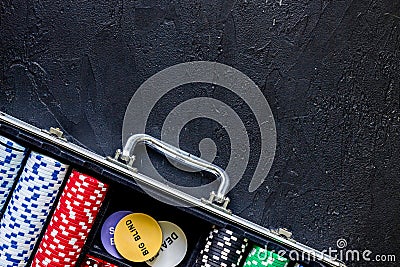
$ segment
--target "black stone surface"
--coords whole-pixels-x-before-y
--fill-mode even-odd
[[[5,0],[0,3],[0,66],[0,108],[7,113],[40,127],[59,126],[76,142],[103,155],[109,155],[121,146],[121,129],[125,110],[136,89],[153,74],[177,63],[198,60],[216,61],[227,64],[243,72],[256,82],[269,102],[276,120],[278,143],[274,164],[263,185],[254,193],[247,193],[249,179],[243,179],[230,195],[232,199],[231,207],[236,214],[267,227],[286,227],[293,231],[297,240],[319,249],[335,248],[339,237],[348,240],[348,249],[370,250],[375,254],[395,254],[400,262],[400,152],[400,1],[291,1],[283,0],[197,1],[103,1],[37,1]],[[190,134],[182,135],[182,147],[198,155],[198,142],[203,137],[212,137],[219,145],[227,134],[216,124],[205,130],[201,121],[188,126]],[[229,146],[220,145],[218,164],[224,165],[229,157]],[[349,266],[398,266],[397,263],[350,262]],[[193,88],[211,97],[219,91],[210,86],[198,85]],[[148,128],[150,134],[159,135],[159,121],[154,118]],[[257,152],[252,157],[246,173],[250,175],[257,163]],[[240,115],[251,126],[255,122],[245,108]],[[249,135],[257,147],[257,125]],[[170,104],[179,100],[179,89],[171,96]],[[171,109],[167,104],[160,112]]]

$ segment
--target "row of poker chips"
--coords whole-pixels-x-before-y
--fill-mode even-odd
[[[32,263],[32,267],[38,266],[67,267],[75,266],[90,231],[106,194],[109,185],[103,183],[92,177],[73,170],[62,193],[56,208],[40,244]]]
[[[106,261],[87,254],[85,259],[80,266],[81,267],[117,267],[117,266]]]
[[[264,248],[254,245],[252,249],[248,255],[245,261],[244,266],[252,266],[257,267],[255,266],[278,267],[287,267],[289,264],[289,260],[272,251],[270,251]]]
[[[68,166],[50,157],[32,151],[29,156],[22,172],[19,177],[15,188],[0,222],[0,266],[4,267],[19,266],[25,266],[30,257],[41,232],[54,203],[66,174]]]
[[[3,136],[0,136],[0,210],[2,210],[4,206],[14,184],[26,154],[26,149],[22,146],[11,140]]]
[[[204,247],[201,251],[199,257],[197,258],[195,266],[208,267],[235,267],[240,266],[244,253],[248,243],[247,239],[236,234],[230,230],[223,228],[219,229],[213,228],[206,240],[206,243]]]

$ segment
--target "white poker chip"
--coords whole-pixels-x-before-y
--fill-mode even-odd
[[[21,151],[25,151],[27,149],[21,145],[5,137],[0,135],[0,143],[5,146],[16,149]]]
[[[3,159],[11,159],[22,160],[25,156],[25,152],[18,151],[14,149],[11,149],[0,145],[0,158]]]
[[[163,240],[161,248],[157,255],[153,258],[146,262],[149,266],[156,267],[166,267],[177,266],[184,258],[187,252],[187,239],[185,234],[181,228],[175,224],[170,222],[164,221],[158,221],[159,224],[162,230]]]

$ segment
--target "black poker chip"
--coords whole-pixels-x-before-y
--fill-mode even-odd
[[[222,252],[224,251],[219,251],[218,249],[212,248],[206,248],[201,251],[203,251],[203,255],[208,255],[212,257],[213,259],[213,256],[216,256],[225,261],[236,263],[237,263],[240,256],[236,256],[231,254],[226,254]]]
[[[195,266],[208,267],[238,267],[240,262],[243,258],[243,254],[247,245],[247,239],[236,234],[229,230],[224,228],[220,229],[213,228],[210,232],[198,257]]]
[[[237,253],[235,253],[239,251],[229,251],[229,249],[211,245],[206,245],[203,249],[204,252],[207,253],[210,251],[212,251],[219,254],[232,259],[235,260],[239,258],[243,253],[244,252]]]
[[[205,243],[208,244],[213,243],[220,247],[224,247],[232,249],[241,251],[241,250],[245,249],[246,245],[244,243],[240,242],[241,243],[235,242],[229,242],[217,236],[215,236],[210,238],[209,238],[207,242]]]
[[[237,241],[242,241],[246,238],[242,237],[241,237],[233,233],[229,230],[223,229],[215,229],[211,231],[210,234],[221,236],[224,236],[230,239],[230,240]]]

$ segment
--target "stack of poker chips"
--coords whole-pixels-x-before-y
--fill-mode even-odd
[[[214,228],[210,233],[206,240],[206,243],[204,247],[201,251],[199,257],[197,258],[195,266],[208,267],[235,267],[239,266],[248,243],[248,240],[245,238],[240,236],[225,228],[219,229]]]
[[[257,267],[255,266],[272,267],[286,267],[289,265],[289,261],[287,258],[283,257],[278,254],[268,250],[260,247],[256,245],[254,245],[252,249],[248,255],[245,261],[244,266],[250,266]]]
[[[37,252],[32,263],[32,267],[39,266],[53,266],[71,267],[75,265],[103,201],[107,190],[108,186],[94,178],[73,170],[67,182],[48,227],[42,239]]]
[[[2,210],[9,195],[13,185],[17,177],[19,171],[22,165],[22,162],[25,156],[26,149],[20,145],[12,141],[5,137],[0,136],[0,211]]]
[[[35,152],[31,152],[24,168],[17,182],[15,189],[12,193],[11,198],[1,219],[0,224],[0,266],[4,267],[19,266],[25,266],[37,241],[58,194],[59,190],[67,171],[68,166],[59,162],[52,158],[41,155]]]

